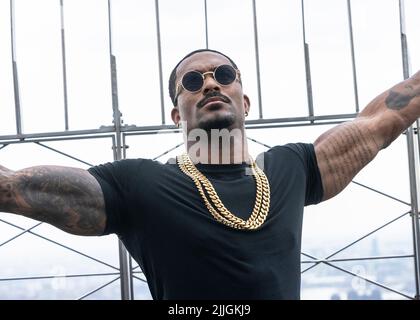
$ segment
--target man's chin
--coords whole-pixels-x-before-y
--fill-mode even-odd
[[[233,115],[229,115],[221,116],[215,115],[217,116],[206,118],[208,119],[203,119],[198,123],[198,127],[204,130],[209,131],[212,129],[228,129],[232,127],[234,125],[235,121],[235,116]]]

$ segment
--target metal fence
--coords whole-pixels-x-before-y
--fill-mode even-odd
[[[419,299],[420,277],[419,259],[420,255],[419,207],[420,197],[419,173],[420,167],[419,156],[420,142],[418,133],[419,121],[406,131],[407,148],[411,198],[410,203],[355,180],[353,184],[402,204],[408,208],[404,212],[374,228],[369,232],[357,238],[322,258],[303,251],[302,272],[303,276],[310,270],[321,265],[325,265],[357,278],[408,299]],[[85,141],[95,141],[102,140],[112,147],[112,160],[126,159],[129,145],[127,140],[143,136],[154,136],[161,138],[175,135],[180,131],[175,126],[166,123],[167,104],[164,97],[163,41],[161,32],[162,20],[160,16],[160,0],[148,1],[153,4],[155,25],[153,27],[155,32],[157,65],[155,70],[158,76],[160,115],[160,121],[147,125],[124,125],[120,106],[117,79],[119,79],[118,67],[121,60],[116,53],[114,47],[113,9],[111,0],[106,1],[108,32],[109,73],[112,107],[112,125],[103,125],[99,128],[74,130],[69,119],[69,101],[67,51],[65,20],[67,2],[63,0],[57,1],[59,5],[61,53],[62,98],[64,129],[53,132],[26,133],[22,124],[22,102],[20,90],[20,62],[16,53],[19,48],[17,44],[16,24],[20,22],[16,19],[15,4],[20,0],[10,0],[9,5],[11,54],[15,125],[15,132],[0,136],[0,152],[22,144],[32,144],[69,158],[86,166],[90,166],[94,164],[52,146],[50,142]],[[249,0],[246,5],[252,14],[249,23],[252,23],[252,33],[255,76],[255,90],[258,102],[254,118],[245,122],[248,132],[279,128],[304,128],[333,125],[354,118],[360,110],[357,58],[353,31],[352,8],[352,0],[345,1],[348,26],[348,33],[353,97],[352,112],[331,114],[317,114],[314,104],[314,83],[311,76],[311,44],[307,39],[307,26],[305,18],[306,2],[301,0],[299,4],[300,12],[301,33],[302,63],[304,67],[306,102],[306,115],[282,117],[265,117],[265,106],[274,102],[264,96],[261,61],[259,22],[264,18],[257,14],[258,5],[263,5],[261,1]],[[1,277],[0,286],[15,281],[27,281],[37,279],[50,279],[103,276],[109,276],[111,280],[77,297],[83,299],[119,280],[121,292],[121,299],[134,299],[133,280],[145,282],[138,266],[134,266],[122,243],[118,243],[119,265],[113,265],[73,247],[56,241],[36,230],[42,223],[33,224],[28,227],[24,227],[7,219],[0,219],[1,224],[15,228],[19,232],[0,243],[0,248],[11,245],[24,235],[29,234],[105,266],[109,272],[77,273],[62,275],[53,275]],[[413,248],[412,254],[372,256],[345,258],[334,258],[340,253],[395,222],[410,217]],[[414,265],[413,278],[415,290],[414,294],[407,293],[340,266],[338,262],[390,260],[394,259],[411,259]],[[394,2],[398,5],[399,13],[400,37],[403,77],[409,77],[408,37],[405,29],[404,0]],[[209,10],[212,0],[202,0],[202,11],[196,13],[204,23],[202,30],[205,47],[209,48],[211,33],[209,29]],[[157,160],[177,150],[183,143],[175,143],[173,147],[162,149],[162,153],[153,158]],[[265,148],[270,148],[268,144],[250,137],[249,140]]]

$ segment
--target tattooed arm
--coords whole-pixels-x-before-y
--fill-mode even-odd
[[[352,121],[344,123],[329,130],[320,136],[315,142],[315,151],[324,188],[324,200],[331,198],[340,192],[348,185],[355,175],[375,157],[380,150],[386,148],[393,141],[407,128],[420,117],[420,71],[410,78],[396,85],[383,93],[370,102],[364,110]]]
[[[0,165],[0,211],[13,213],[49,223],[67,232],[79,235],[101,235],[104,229],[106,220],[104,200],[101,188],[95,178],[88,172],[82,169],[56,166],[44,166],[32,167],[17,171],[12,171]]]

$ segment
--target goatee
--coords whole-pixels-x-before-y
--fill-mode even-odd
[[[199,122],[198,127],[206,131],[210,132],[211,129],[219,129],[217,130],[225,129],[229,129],[235,122],[235,116],[233,115],[229,115],[227,116],[219,117],[217,116],[210,119],[206,119],[206,120]]]

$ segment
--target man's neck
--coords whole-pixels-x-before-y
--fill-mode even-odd
[[[192,141],[187,141],[187,147],[189,156],[194,163],[213,164],[239,164],[245,162],[250,162],[247,141],[244,130],[237,129],[231,130],[223,129],[225,130],[214,130],[206,135],[201,136],[197,139]]]

